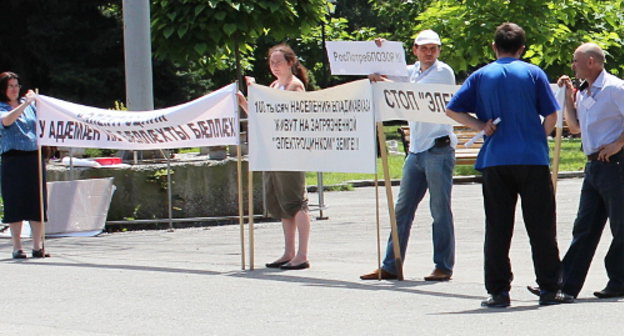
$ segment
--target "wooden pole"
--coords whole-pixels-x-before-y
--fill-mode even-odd
[[[236,147],[237,161],[237,179],[238,201],[239,224],[241,252],[241,269],[245,270],[246,267],[245,262],[245,245],[244,222],[244,189],[243,182],[242,159],[241,139],[240,132],[240,109],[237,105],[237,112],[239,116],[239,136],[238,134],[239,143]],[[238,49],[236,45],[235,53],[237,72],[237,78],[236,82],[238,90],[241,91],[242,83],[240,64],[240,57]]]
[[[552,167],[552,173],[551,175],[554,192],[555,194],[557,190],[558,174],[560,162],[560,158],[562,131],[562,127],[556,127],[555,143],[554,148]]]
[[[43,176],[43,172],[44,166],[43,162],[44,158],[42,156],[42,149],[40,145],[38,145],[38,170],[39,192],[40,209],[41,231],[41,247],[45,256],[45,220],[44,197],[44,193],[43,191],[45,182]]]
[[[378,265],[377,269],[381,270],[381,253],[380,238],[381,240],[380,231],[380,218],[379,203],[378,180],[378,175],[376,172],[374,183],[375,189],[376,211],[376,230],[377,238],[376,242],[377,248],[377,261]],[[381,280],[381,272],[378,272],[378,280]]]
[[[44,191],[44,183],[46,183],[44,179],[44,172],[43,174],[44,165],[42,153],[42,149],[41,145],[37,144],[38,153],[37,156],[38,172],[39,192],[40,210],[41,232],[41,247],[43,251],[43,255],[45,256],[45,241],[46,231],[45,224]],[[39,93],[38,89],[35,89],[35,93],[38,94]]]
[[[167,161],[167,191],[168,213],[168,232],[173,232],[174,230],[173,226],[172,207],[172,188],[171,173],[170,156],[169,152],[165,153],[164,149],[159,149],[161,154]]]
[[[552,180],[553,188],[554,193],[556,194],[557,188],[558,176],[560,161],[560,156],[562,136],[563,126],[563,116],[561,116],[556,125],[555,140],[554,150],[553,152],[552,171],[551,176]],[[564,114],[566,109],[566,100],[564,100],[563,106],[560,113]],[[564,95],[564,98],[567,94],[567,92]],[[565,90],[567,91],[567,88]]]
[[[254,213],[253,194],[253,173],[249,168],[248,173],[248,195],[249,205],[248,203],[249,211],[249,215],[248,219],[249,227],[249,264],[250,270],[254,270],[254,248],[255,250],[254,243],[254,216],[253,218]]]
[[[241,258],[241,269],[245,271],[245,252],[244,215],[244,199],[243,195],[242,166],[242,156],[240,143],[237,147],[237,177],[238,199],[239,222],[240,230]]]
[[[391,186],[391,179],[389,171],[387,154],[386,141],[382,122],[376,122],[379,143],[379,147],[381,156],[384,175],[384,181],[391,227],[391,234],[393,242],[393,249],[395,261],[396,274],[399,280],[403,280],[402,258],[400,251],[400,244],[398,236],[398,232],[395,213],[393,197]]]

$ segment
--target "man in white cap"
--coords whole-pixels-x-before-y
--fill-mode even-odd
[[[432,273],[424,278],[427,281],[446,281],[451,279],[454,263],[455,245],[453,219],[451,208],[451,199],[452,179],[455,162],[455,147],[458,141],[452,130],[452,126],[420,122],[410,122],[410,140],[409,153],[404,164],[399,194],[395,207],[401,257],[404,261],[411,228],[418,205],[428,189],[430,197],[430,211],[433,218],[432,230],[433,234],[433,259],[435,267]],[[370,81],[396,81],[426,84],[455,84],[455,76],[450,66],[438,60],[441,49],[441,42],[437,33],[431,30],[424,30],[416,37],[412,50],[418,60],[414,65],[408,66],[408,77],[388,78],[375,74],[369,75]],[[361,276],[361,280],[397,279],[398,270],[396,269],[392,238],[390,236],[382,268]],[[384,41],[378,39],[376,44],[380,45]]]

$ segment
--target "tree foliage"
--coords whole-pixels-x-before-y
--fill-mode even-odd
[[[423,12],[432,1],[430,0],[367,0],[375,13],[376,18],[372,21],[376,28],[380,31],[389,33],[392,40],[401,41],[408,44],[407,46],[411,46],[411,41],[415,36],[414,27],[416,23],[415,19]]]
[[[454,68],[460,79],[467,76],[473,70],[495,58],[490,46],[495,28],[503,22],[510,21],[520,24],[527,32],[527,48],[524,59],[544,68],[553,79],[564,73],[570,74],[569,64],[572,52],[582,42],[593,41],[602,46],[608,54],[608,69],[618,75],[624,74],[624,66],[615,60],[623,58],[624,15],[621,10],[624,0],[524,0],[338,0],[333,14],[329,14],[330,5],[324,0],[309,1],[263,0],[238,1],[230,0],[182,0],[175,3],[163,0],[152,0],[153,30],[156,52],[160,57],[190,64],[189,73],[208,78],[218,74],[216,81],[233,79],[234,62],[232,52],[236,41],[240,46],[243,56],[243,65],[247,73],[268,81],[270,76],[265,62],[268,46],[286,40],[295,48],[303,62],[310,70],[313,82],[322,87],[335,84],[346,79],[327,76],[322,44],[322,21],[325,25],[327,40],[367,40],[380,36],[404,42],[408,51],[412,40],[419,31],[430,28],[439,32],[443,41],[442,59]]]
[[[513,21],[524,27],[528,38],[524,59],[544,68],[552,80],[564,73],[571,74],[569,67],[572,52],[581,42],[594,41],[607,51],[607,68],[621,78],[624,74],[624,10],[624,0],[338,0],[334,8],[325,0],[151,0],[153,46],[157,57],[154,61],[154,86],[156,107],[169,106],[195,97],[236,79],[233,50],[238,44],[246,74],[256,76],[259,82],[266,83],[271,77],[266,64],[266,51],[273,44],[285,41],[292,45],[304,65],[310,69],[311,78],[318,88],[350,80],[354,77],[328,77],[322,40],[323,23],[326,40],[369,40],[378,36],[404,42],[407,50],[415,35],[422,29],[430,28],[439,32],[443,40],[442,59],[454,68],[460,79],[478,67],[494,59],[490,46],[495,27],[505,21]],[[121,0],[68,1],[64,0],[1,0],[0,5],[0,19],[5,22],[0,39],[4,52],[0,54],[0,71],[12,70],[20,74],[25,87],[38,87],[43,93],[90,105],[109,107],[117,100],[123,101],[125,96]]]
[[[250,43],[267,34],[279,40],[289,36],[298,36],[307,32],[319,23],[326,11],[325,0],[306,0],[302,1],[286,0],[181,0],[177,1],[161,0],[152,0],[152,35],[157,56],[179,62],[193,61],[210,72],[231,67],[233,50],[237,47],[245,55],[249,55],[253,49]]]
[[[564,73],[570,73],[569,64],[574,49],[583,42],[597,42],[608,54],[608,66],[614,74],[624,74],[624,65],[617,61],[624,56],[622,46],[624,34],[624,15],[622,10],[623,0],[558,0],[554,1],[534,0],[517,1],[509,0],[440,0],[431,2],[425,11],[416,17],[418,24],[414,26],[413,33],[428,28],[434,29],[443,37],[443,59],[457,71],[469,71],[493,59],[494,55],[490,47],[495,28],[503,22],[514,22],[522,26],[527,34],[527,50],[523,58],[543,68],[553,79]]]
[[[326,87],[352,80],[353,76],[345,77],[329,76],[329,67],[322,42],[322,26],[313,28],[310,33],[297,38],[294,42],[298,46],[300,58],[312,74],[318,87]],[[329,18],[325,24],[325,37],[326,41],[362,41],[371,40],[379,36],[386,36],[386,34],[379,35],[374,28],[365,26],[359,27],[354,27],[355,31],[348,28],[349,22],[346,18],[339,17],[337,18]]]
[[[0,43],[4,51],[0,56],[0,71],[12,70],[21,76],[25,88],[39,88],[42,93],[82,103],[97,105],[111,104],[123,96],[123,49],[119,47],[121,30],[114,19],[103,15],[97,8],[110,2],[101,0],[69,3],[59,0],[42,1],[38,0],[4,0],[0,9],[0,19],[3,23],[3,32],[0,36]]]
[[[3,51],[0,55],[0,71],[14,71],[19,75],[24,88],[38,88],[41,93],[82,104],[109,108],[117,101],[125,101],[123,37],[123,24],[121,20],[121,0],[100,0],[78,1],[56,0],[1,0],[0,5],[0,21],[4,22],[0,41]],[[197,96],[198,88],[189,79],[190,75],[181,72],[168,60],[160,60],[153,63],[155,106],[160,107],[175,105]]]

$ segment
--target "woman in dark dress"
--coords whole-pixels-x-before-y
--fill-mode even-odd
[[[50,257],[45,252],[42,245],[43,227],[40,208],[40,195],[39,166],[38,159],[45,172],[44,163],[38,155],[36,136],[36,111],[33,103],[35,96],[34,92],[29,90],[24,98],[20,98],[20,89],[19,78],[15,73],[9,72],[0,73],[0,153],[2,158],[1,169],[1,187],[4,204],[4,212],[3,223],[8,223],[11,231],[13,246],[12,258],[17,259],[22,259],[27,257],[23,250],[21,239],[22,224],[24,220],[29,221],[31,229],[33,246],[32,257],[37,258]]]

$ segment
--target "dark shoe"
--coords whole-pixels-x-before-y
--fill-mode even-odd
[[[285,261],[278,262],[268,263],[264,265],[268,268],[280,268],[282,266],[287,264],[290,260],[287,260]]]
[[[426,281],[447,281],[451,279],[451,277],[452,273],[448,273],[440,269],[436,268],[429,276],[424,277],[425,282]]]
[[[306,269],[310,267],[310,265],[308,261],[306,261],[302,263],[297,265],[286,264],[280,267],[280,269],[285,270],[299,270]]]
[[[377,280],[381,278],[382,280],[394,280],[398,279],[397,275],[394,274],[386,271],[382,269],[378,269],[373,272],[368,274],[361,275],[360,278],[362,280]],[[380,277],[379,273],[381,272],[381,277]]]
[[[504,308],[510,306],[510,298],[508,293],[505,292],[503,293],[489,295],[491,296],[488,299],[481,302],[481,306],[485,307],[494,308]]]
[[[15,259],[26,259],[27,257],[23,250],[17,250],[12,252],[12,258]]]
[[[43,248],[39,250],[32,250],[32,257],[35,258],[46,258],[51,256],[50,254],[46,253],[44,249]]]
[[[594,292],[593,294],[597,297],[602,299],[605,298],[609,298],[624,297],[624,290],[615,290],[607,287],[602,290]]]
[[[540,296],[540,287],[538,286],[526,286],[527,290],[534,295],[539,296]]]
[[[540,294],[539,305],[554,305],[564,303],[573,303],[575,299],[574,296],[564,293],[560,291],[554,292],[547,292]]]

